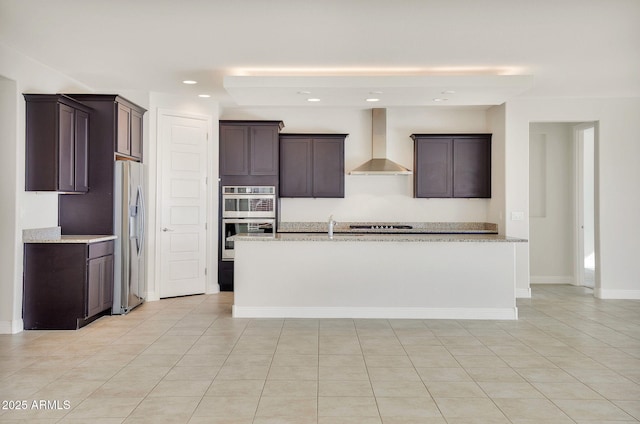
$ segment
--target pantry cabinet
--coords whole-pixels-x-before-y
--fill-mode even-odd
[[[280,197],[344,198],[344,144],[347,134],[280,134]]]
[[[72,193],[83,193],[89,191],[89,171],[88,167],[89,145],[89,108],[73,99],[61,94],[25,94],[26,108],[26,161],[25,190],[30,191],[52,191]]]
[[[411,134],[414,143],[414,196],[424,198],[491,198],[491,134]]]

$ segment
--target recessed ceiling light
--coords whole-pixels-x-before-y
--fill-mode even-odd
[[[377,102],[381,99],[375,98],[367,98],[366,101],[369,102]]]
[[[297,94],[302,95],[308,95],[312,93],[309,91],[301,90],[303,91],[298,91]]]
[[[208,94],[199,94],[198,97],[203,98],[209,98],[212,96]]]
[[[320,102],[321,99],[317,98],[308,98],[307,101],[310,102]]]
[[[434,98],[433,101],[436,102],[441,102],[446,101],[449,99],[443,98]]]
[[[457,92],[453,90],[445,90],[440,93],[442,94],[454,94]]]
[[[369,94],[383,94],[383,92],[381,91],[370,91]]]
[[[191,80],[183,80],[185,81],[181,81],[185,84],[190,85],[197,84],[197,81]]]

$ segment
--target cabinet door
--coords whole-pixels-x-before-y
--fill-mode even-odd
[[[479,137],[477,138],[469,138],[455,139],[453,143],[453,197],[468,198],[487,198],[491,197],[491,164],[490,141],[490,137]]]
[[[344,139],[313,139],[313,197],[319,197],[344,198]]]
[[[75,126],[74,122],[75,116],[75,110],[71,107],[60,103],[59,107],[58,162],[58,187],[59,191],[73,192],[75,189],[75,148],[74,138]]]
[[[143,115],[139,112],[131,108],[131,113],[130,120],[131,118],[130,131],[130,155],[138,159],[142,160],[143,140],[143,130],[142,123]]]
[[[313,193],[312,156],[312,140],[308,138],[298,138],[289,137],[280,139],[280,197],[312,197]]]
[[[452,138],[433,138],[415,139],[415,166],[414,185],[415,197],[432,198],[443,198],[452,196]]]
[[[131,130],[130,132],[131,124],[131,109],[125,105],[119,104],[117,106],[117,129],[116,152],[127,155],[131,155]]]
[[[101,311],[112,308],[113,304],[114,266],[114,259],[113,255],[109,255],[104,257],[103,268],[101,271],[102,279],[101,283],[102,287],[102,294],[101,298],[102,302]]]
[[[253,126],[250,132],[250,175],[278,175],[278,129],[274,126]]]
[[[113,299],[113,254],[88,260],[87,265],[87,305],[86,318],[91,317],[112,307]]]
[[[93,316],[102,311],[102,283],[101,285],[103,262],[103,258],[96,258],[88,261],[87,266],[87,300],[86,309],[87,307],[85,318]]]
[[[220,125],[220,176],[227,175],[232,176],[249,175],[249,126],[228,126]]]
[[[89,187],[88,158],[89,126],[89,114],[80,110],[75,110],[75,170],[74,168],[75,179],[74,183],[75,187],[75,191],[82,192],[87,192]]]

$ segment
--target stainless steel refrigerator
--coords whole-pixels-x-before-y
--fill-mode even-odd
[[[145,301],[146,293],[145,264],[144,258],[145,238],[145,209],[143,183],[143,164],[138,162],[117,160],[115,165],[114,210],[115,233],[118,237],[115,241],[114,276],[114,291],[113,314],[125,314]]]

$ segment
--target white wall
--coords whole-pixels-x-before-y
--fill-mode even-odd
[[[367,176],[346,174],[345,179],[345,199],[281,199],[281,221],[325,221],[331,213],[339,221],[487,221],[490,199],[413,199],[413,176]],[[371,158],[371,109],[307,107],[303,108],[227,108],[221,111],[221,119],[242,119],[283,120],[285,125],[283,133],[306,133],[321,132],[350,134],[345,143],[345,167],[347,172]],[[413,170],[413,142],[409,136],[413,133],[482,133],[490,131],[487,119],[487,111],[483,108],[462,108],[440,107],[408,108],[388,108],[387,113],[387,157]]]
[[[48,67],[0,44],[0,114],[1,133],[3,149],[2,162],[0,169],[0,190],[2,202],[2,219],[0,219],[0,251],[2,255],[0,273],[0,333],[14,333],[22,330],[22,294],[23,256],[22,229],[56,226],[58,222],[57,214],[58,196],[52,193],[25,192],[25,104],[22,93],[87,92],[88,87],[63,75]]]
[[[13,315],[15,290],[13,285],[17,260],[16,222],[17,224],[16,205],[17,196],[16,183],[17,153],[16,144],[17,134],[17,85],[15,81],[0,77],[0,143],[3,147],[3,153],[0,158],[0,217],[0,333],[11,333],[14,319]]]
[[[489,130],[492,134],[492,166],[491,170],[492,174],[492,181],[491,200],[489,204],[488,217],[488,222],[497,223],[500,234],[505,234],[505,160],[506,149],[505,128],[505,116],[506,108],[504,104],[492,107],[487,112],[487,123]]]
[[[637,165],[640,154],[640,98],[593,99],[515,99],[507,103],[506,134],[507,138],[506,211],[528,211],[529,161],[529,123],[534,122],[598,122],[598,133],[596,149],[596,247],[600,272],[596,275],[596,296],[603,298],[627,298],[640,299],[640,268],[636,265],[640,254],[640,226],[636,224],[640,211],[640,197],[637,192],[640,179],[640,169]],[[523,221],[506,220],[507,235],[529,238],[529,219],[528,214]]]
[[[529,245],[530,249],[530,270],[532,283],[560,283],[571,284],[575,282],[574,272],[575,250],[574,234],[575,226],[574,195],[574,176],[573,123],[531,123],[530,128],[530,201],[529,209],[530,223]]]

